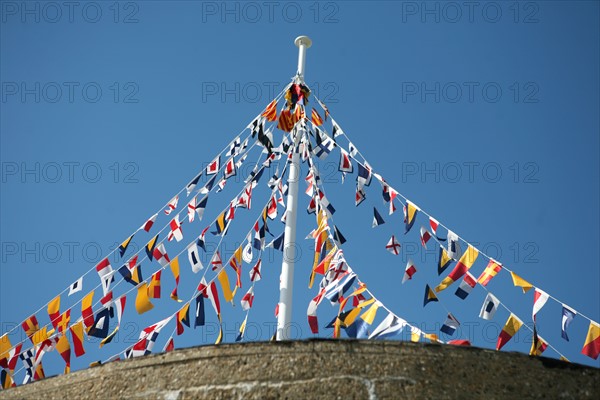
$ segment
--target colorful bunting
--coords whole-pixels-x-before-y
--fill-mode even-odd
[[[516,333],[520,329],[522,325],[522,321],[518,317],[511,313],[497,340],[496,350],[500,350]]]

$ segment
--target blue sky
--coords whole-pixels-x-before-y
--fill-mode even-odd
[[[599,271],[599,7],[597,2],[480,2],[472,9],[455,2],[274,2],[271,10],[261,2],[114,2],[83,2],[71,10],[54,2],[2,2],[1,18],[1,204],[0,333],[9,331],[93,266],[178,192],[284,88],[296,71],[297,49],[292,42],[297,35],[310,35],[314,44],[307,52],[306,81],[375,170],[396,189],[448,227],[537,286],[597,322],[600,318]],[[370,186],[366,203],[354,208],[354,175],[341,186],[337,151],[320,165],[327,195],[337,210],[333,220],[349,241],[343,248],[348,262],[379,300],[400,316],[430,332],[437,332],[447,313],[439,303],[422,308],[423,286],[439,284],[434,245],[427,254],[420,249],[418,229],[428,221],[422,213],[410,234],[404,235],[401,212],[388,217],[376,181]],[[86,343],[87,356],[72,360],[74,370],[117,353],[131,345],[141,329],[176,311],[178,305],[167,297],[174,283],[169,271],[163,271],[163,297],[152,311],[139,317],[134,311],[134,296],[129,294],[120,338],[98,351],[96,343]],[[492,348],[509,313],[499,310],[491,324],[477,318],[485,293],[479,286],[465,301],[454,296],[454,286],[440,294],[442,304],[462,322],[462,330],[452,338],[467,338],[477,346]],[[569,329],[570,343],[560,337],[561,305],[551,300],[538,315],[539,333],[571,361],[599,366],[580,352],[589,323],[578,315]],[[253,340],[267,340],[272,333],[281,255],[271,252],[263,268],[265,278],[256,284],[256,301],[249,318]],[[306,288],[312,260],[312,243],[303,240],[297,266],[293,316],[301,338],[311,337],[304,311],[316,290]],[[522,295],[504,271],[488,288],[529,325],[533,292]],[[211,198],[204,221],[183,227],[187,244],[241,190],[241,178]],[[228,234],[225,254],[231,254],[268,197],[264,180],[251,213],[239,211],[239,229]],[[208,328],[187,331],[175,340],[176,348],[212,343],[217,335]],[[243,316],[237,295],[234,308],[224,303],[225,341],[232,342]],[[187,300],[198,283],[183,254],[180,293]],[[302,195],[297,236],[302,239],[313,227],[315,219],[304,212],[309,197]],[[504,349],[528,353],[531,336],[524,331]],[[413,258],[419,270],[413,281],[400,285],[407,258]],[[56,353],[44,360],[48,375],[62,372],[63,362]],[[403,243],[403,252],[395,258],[384,250],[392,233]],[[372,206],[383,212],[387,224],[371,229]],[[325,302],[318,309],[322,326],[337,312]],[[172,329],[173,321],[162,333],[156,348],[162,347]],[[99,283],[92,273],[84,281],[85,291]],[[476,276],[486,267],[481,256],[472,270]],[[142,263],[145,278],[158,264]],[[142,247],[150,237],[139,235],[132,242]],[[270,227],[278,235],[284,226],[276,220]],[[125,282],[115,288],[115,294],[129,290]],[[63,308],[80,297],[63,297]],[[22,336],[20,327],[11,337],[14,344]],[[40,322],[47,323],[45,307],[38,315]],[[164,214],[157,224],[169,223]],[[550,348],[544,355],[558,357]]]

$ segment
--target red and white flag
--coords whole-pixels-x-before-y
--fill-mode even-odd
[[[209,164],[206,169],[206,173],[207,175],[211,175],[215,174],[219,171],[220,167],[220,156],[219,156]]]
[[[158,214],[154,214],[153,216],[148,219],[142,227],[142,229],[146,231],[147,232],[149,232],[154,223],[156,219]]]
[[[396,239],[394,235],[392,235],[386,246],[386,249],[391,253],[395,255],[398,255],[400,251],[401,246],[399,242]]]
[[[252,306],[254,298],[254,291],[253,287],[250,287],[250,288],[246,294],[242,297],[241,302],[242,309],[245,311],[249,310]]]
[[[421,242],[424,248],[427,248],[426,244],[431,238],[432,237],[428,230],[425,227],[421,226],[420,230],[420,234]]]
[[[163,243],[161,243],[154,249],[153,254],[153,256],[159,263],[162,267],[166,267],[169,264],[170,260],[167,253]]]
[[[170,231],[168,235],[168,241],[172,241],[173,238],[175,238],[177,242],[181,241],[183,238],[183,233],[181,228],[181,224],[179,220],[179,215],[176,215],[170,222],[169,227],[170,225]]]
[[[439,222],[435,219],[432,217],[430,217],[429,220],[430,226],[434,235],[437,235],[437,229],[439,225]]]
[[[257,263],[255,265],[251,270],[249,273],[251,282],[258,281],[261,279],[261,259],[258,259]]]
[[[411,280],[413,276],[416,272],[417,271],[416,267],[411,259],[409,259],[407,263],[404,275],[402,282],[402,284],[406,282],[407,280]]]
[[[178,202],[178,196],[176,196],[167,204],[167,208],[164,211],[166,215],[168,215],[177,208]]]
[[[224,179],[227,179],[231,177],[236,175],[236,165],[233,157],[227,161],[227,162],[225,166],[224,175]]]
[[[549,295],[541,290],[537,288],[535,288],[534,297],[534,303],[532,313],[532,317],[535,323],[536,319],[536,315],[543,307],[547,301],[549,297]]]
[[[217,250],[213,256],[210,262],[212,267],[212,271],[214,271],[222,267],[223,266],[222,263],[221,257],[218,250]]]
[[[195,198],[194,196],[188,204],[188,212],[187,210],[188,219],[189,223],[192,223],[194,221],[196,213],[197,200],[196,196]]]

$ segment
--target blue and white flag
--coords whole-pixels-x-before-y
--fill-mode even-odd
[[[568,341],[569,341],[569,339],[567,333],[567,329],[570,324],[577,314],[578,313],[574,310],[570,309],[570,308],[563,304],[562,312],[561,333],[562,338]]]

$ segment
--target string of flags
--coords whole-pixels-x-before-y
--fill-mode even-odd
[[[71,370],[71,348],[77,358],[84,356],[86,336],[100,338],[100,348],[112,342],[120,328],[130,292],[136,296],[133,306],[138,314],[145,314],[154,308],[153,302],[163,298],[163,270],[169,269],[174,281],[168,297],[179,304],[177,311],[141,330],[136,343],[108,358],[105,362],[152,353],[161,331],[174,320],[175,325],[162,350],[171,351],[175,348],[174,337],[184,334],[187,328],[203,327],[206,323],[205,300],[210,304],[221,326],[221,300],[233,304],[236,293],[242,286],[244,264],[253,265],[247,272],[251,285],[242,296],[239,303],[245,314],[235,341],[243,341],[248,319],[255,297],[255,284],[262,279],[262,253],[267,247],[283,252],[284,234],[274,235],[269,231],[269,222],[279,217],[278,207],[285,207],[286,185],[283,179],[293,152],[297,152],[308,167],[305,192],[309,199],[307,213],[315,215],[317,227],[307,236],[314,241],[314,257],[308,285],[312,288],[319,275],[318,294],[308,303],[307,320],[312,333],[319,334],[318,307],[325,299],[338,310],[326,327],[336,339],[343,331],[352,338],[385,339],[409,332],[411,341],[427,340],[443,344],[437,333],[426,333],[393,312],[377,299],[348,264],[341,247],[347,240],[335,224],[330,225],[336,210],[326,193],[315,161],[330,157],[337,147],[340,151],[339,171],[343,182],[356,171],[355,207],[363,203],[372,187],[373,178],[382,185],[382,196],[390,217],[402,206],[405,235],[411,233],[421,214],[428,218],[428,227],[419,226],[420,243],[425,248],[432,243],[439,246],[437,268],[439,277],[452,267],[437,286],[425,285],[423,308],[432,302],[440,302],[439,295],[457,282],[455,295],[465,301],[476,286],[482,287],[487,293],[479,314],[483,320],[492,320],[501,306],[510,314],[497,340],[496,350],[503,348],[523,325],[531,329],[486,287],[503,269],[510,274],[513,284],[525,293],[534,288],[534,301],[532,307],[533,337],[530,355],[540,355],[549,347],[567,359],[539,335],[536,317],[550,298],[562,305],[561,337],[569,342],[568,329],[578,315],[590,323],[581,353],[596,360],[600,354],[600,325],[527,281],[456,234],[404,196],[375,171],[333,118],[324,103],[316,99],[324,116],[314,106],[308,118],[306,109],[311,93],[307,86],[295,79],[204,168],[162,207],[97,264],[19,325],[27,338],[12,346],[9,336],[16,328],[0,337],[1,388],[16,386],[15,375],[24,370],[23,384],[46,377],[41,361],[46,354],[56,349],[65,363],[65,374]],[[241,172],[240,168],[255,145],[262,149],[253,169],[247,176],[243,187],[202,232],[173,257],[168,254],[170,246],[183,241],[189,229],[185,224],[203,220],[210,193],[223,191],[228,180]],[[267,185],[272,192],[240,245],[229,259],[222,258],[219,249],[240,209],[251,209],[253,192],[266,169],[277,166]],[[203,271],[197,287],[187,302],[180,298],[179,285],[182,277],[180,259],[186,255],[193,275]],[[95,269],[100,283],[65,310],[61,310],[61,301],[84,291],[84,277]],[[460,326],[459,319],[446,309],[447,315],[441,326],[441,333],[452,336]],[[126,256],[134,237],[143,233],[154,231],[149,241],[133,255]],[[218,244],[205,266],[200,253],[208,255],[205,243],[207,232],[218,238]],[[418,270],[417,265],[409,258],[401,282],[410,286]],[[396,257],[403,247],[397,236],[393,234],[384,248]],[[487,266],[478,277],[470,272],[480,256],[487,259]],[[372,228],[386,224],[381,212],[374,206]],[[155,262],[158,269],[147,275],[142,273],[142,262]],[[109,258],[117,251],[123,266],[114,269]],[[132,286],[118,296],[115,290],[123,280]],[[161,214],[169,219],[158,232],[154,227]],[[43,308],[47,309],[48,323],[41,325],[38,319]],[[274,128],[284,131],[280,143],[275,142]],[[380,309],[386,314],[379,324],[374,324]],[[348,140],[347,149],[338,144],[340,136]],[[215,344],[221,343],[224,331],[220,328]],[[469,344],[464,340],[449,340],[451,344]],[[331,120],[331,136],[323,127]],[[75,316],[77,304],[81,304],[81,316]],[[235,275],[231,280],[227,271],[230,267]],[[284,98],[284,106],[278,111],[279,101]],[[94,304],[95,291],[102,295]],[[440,231],[440,227],[446,230],[446,238]],[[267,233],[274,238],[268,244]],[[285,163],[280,174],[279,162]],[[207,281],[206,277],[209,272],[214,276]],[[199,187],[202,176],[207,180]],[[122,278],[115,282],[117,272]],[[285,211],[280,220],[285,223]]]

